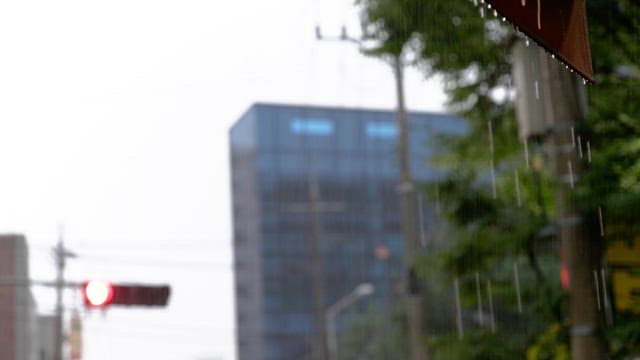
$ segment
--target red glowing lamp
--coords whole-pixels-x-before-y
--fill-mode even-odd
[[[114,292],[113,287],[111,283],[107,281],[92,280],[84,283],[83,286],[83,295],[84,301],[86,306],[93,307],[104,307],[110,304],[113,298]]]

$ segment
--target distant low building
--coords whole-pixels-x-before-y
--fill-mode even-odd
[[[28,253],[26,241],[24,236],[15,234],[0,235],[0,356],[1,360],[37,360],[36,346],[37,330],[36,305],[29,287],[25,282],[29,278]]]
[[[237,121],[230,132],[236,309],[238,360],[298,360],[311,358],[316,326],[313,271],[312,218],[316,215],[321,228],[317,229],[323,260],[324,309],[350,293],[360,283],[373,283],[376,292],[360,303],[382,311],[392,304],[403,275],[402,259],[404,245],[400,224],[399,167],[397,160],[397,131],[394,112],[362,109],[268,104],[255,104]],[[419,182],[436,180],[441,174],[426,162],[434,149],[436,135],[441,134],[463,134],[467,129],[463,119],[440,113],[409,113],[409,144],[413,177]],[[436,207],[426,200],[420,206],[422,228],[429,229]],[[337,321],[339,331],[348,327],[344,314]],[[316,204],[311,203],[314,190],[317,194]]]
[[[38,325],[37,360],[55,360],[55,354],[56,348],[55,344],[56,336],[56,315],[39,315],[37,319]]]

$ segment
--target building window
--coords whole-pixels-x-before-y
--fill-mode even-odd
[[[397,129],[394,123],[389,123],[375,122],[371,122],[366,124],[366,133],[368,137],[377,138],[384,138],[391,139],[396,137],[397,133]]]
[[[297,134],[318,135],[323,136],[327,136],[333,134],[334,130],[334,126],[333,122],[327,119],[311,118],[294,118],[290,124],[290,129],[292,133]]]

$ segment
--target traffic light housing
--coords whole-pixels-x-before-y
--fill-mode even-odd
[[[167,305],[170,294],[170,287],[165,285],[155,286],[135,284],[115,284],[105,281],[90,280],[83,283],[82,288],[84,302],[86,307],[93,308],[104,308],[111,305],[136,306],[163,307]]]

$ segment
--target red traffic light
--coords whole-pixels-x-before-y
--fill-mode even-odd
[[[101,308],[110,305],[139,306],[143,306],[162,307],[167,305],[170,294],[170,287],[165,285],[155,286],[132,284],[113,284],[109,282],[92,280],[83,283],[83,296],[86,307]]]
[[[114,293],[113,287],[111,283],[106,281],[93,280],[83,283],[83,295],[84,301],[86,306],[95,307],[103,307],[109,305],[112,301]]]

